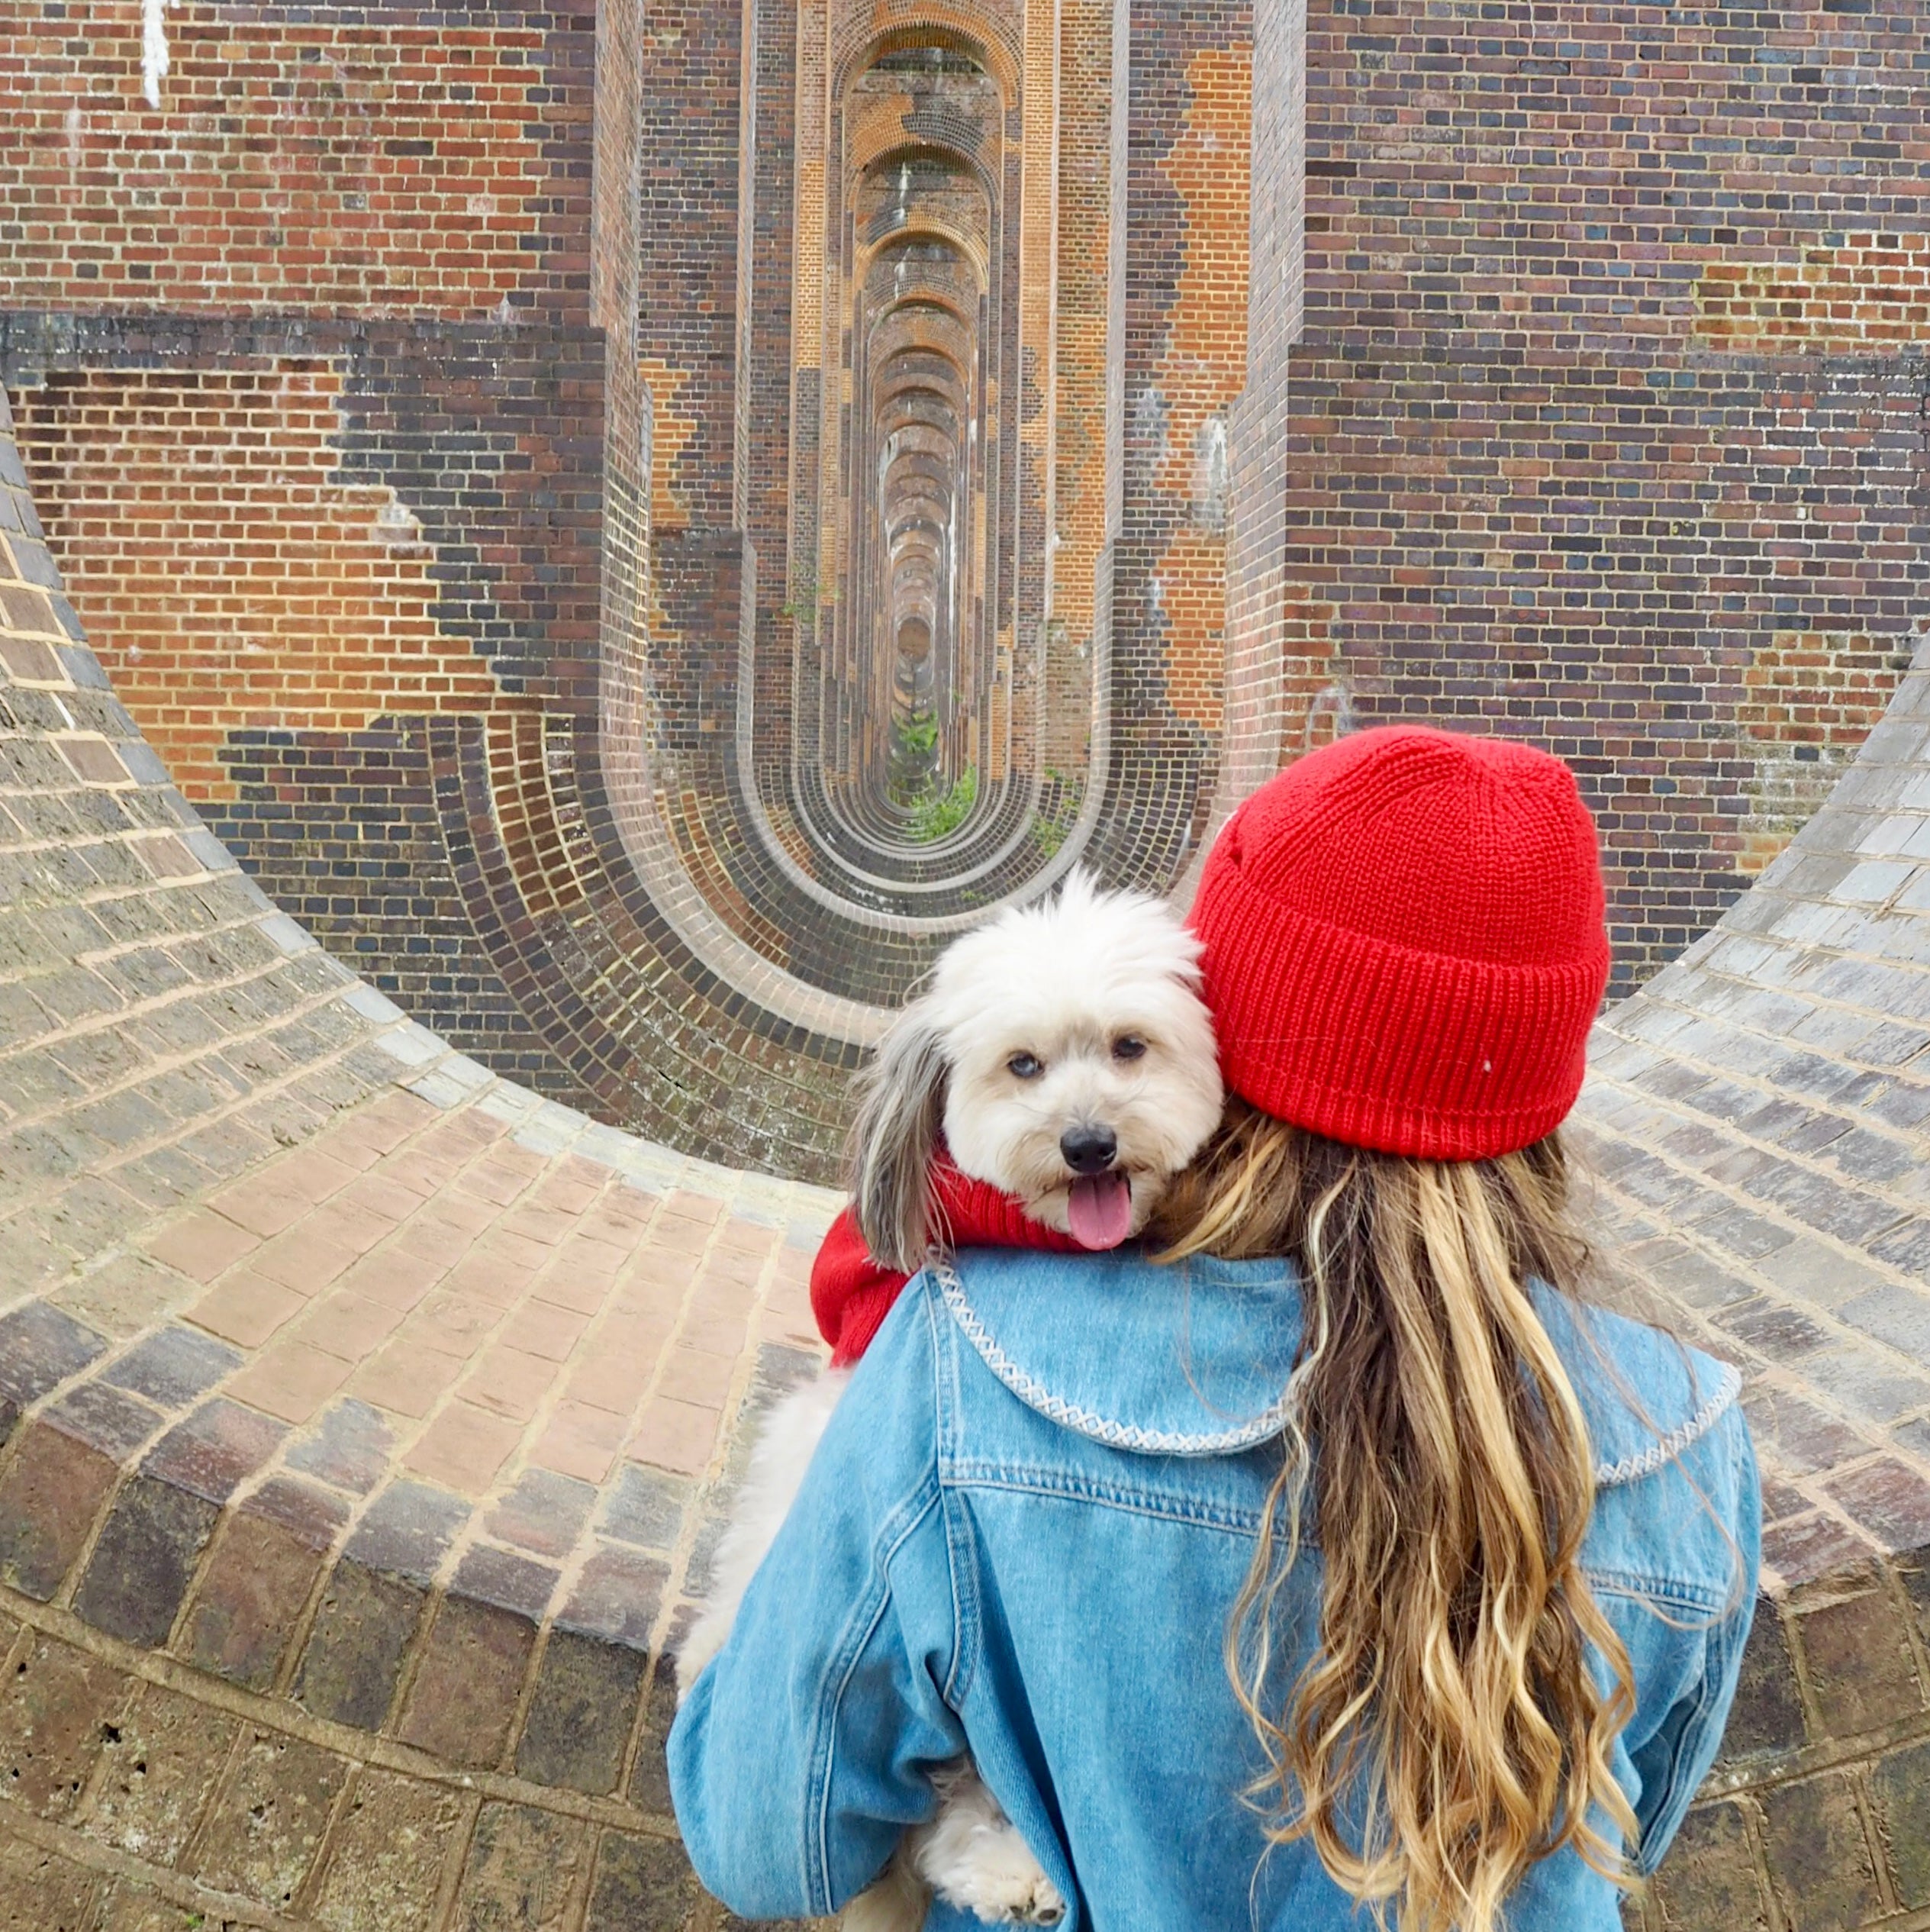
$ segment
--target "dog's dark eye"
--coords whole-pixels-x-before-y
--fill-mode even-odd
[[[1116,1060],[1125,1062],[1134,1061],[1143,1057],[1147,1050],[1146,1042],[1138,1036],[1123,1035],[1114,1040],[1112,1046],[1112,1055]]]
[[[1044,1069],[1042,1062],[1030,1053],[1021,1052],[1011,1056],[1007,1063],[1008,1071],[1020,1080],[1030,1080],[1038,1076]]]

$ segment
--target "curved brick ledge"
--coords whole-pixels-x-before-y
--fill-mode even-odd
[[[660,1756],[672,1700],[664,1650],[681,1602],[703,1585],[710,1494],[732,1474],[723,1424],[817,1366],[801,1272],[826,1204],[803,1191],[698,1176],[634,1148],[618,1163],[580,1150],[598,1131],[485,1091],[449,1107],[394,1088],[144,1237],[138,1253],[181,1312],[120,1334],[36,1299],[0,1318],[0,1768],[12,1806],[0,1819],[0,1857],[53,1861],[42,1886],[157,1901],[246,1924],[669,1926],[711,1923],[677,1850]],[[445,1061],[414,1082],[432,1089],[459,1069]]]

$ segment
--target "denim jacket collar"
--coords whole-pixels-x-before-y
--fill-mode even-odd
[[[959,1328],[997,1379],[1026,1405],[1064,1427],[1117,1448],[1154,1455],[1205,1456],[1232,1453],[1278,1436],[1287,1422],[1286,1387],[1300,1337],[1301,1310],[1297,1276],[1284,1261],[1226,1262],[1202,1257],[1161,1266],[1131,1248],[1068,1262],[1016,1250],[975,1250],[933,1268],[942,1296]],[[1741,1381],[1735,1369],[1602,1309],[1583,1308],[1536,1282],[1535,1301],[1575,1388],[1587,1424],[1599,1486],[1609,1487],[1652,1472],[1706,1432],[1737,1397]]]
[[[1134,1248],[1068,1261],[1013,1250],[971,1250],[958,1266],[934,1263],[939,1287],[956,1323],[992,1372],[1022,1401],[1053,1421],[1116,1447],[1153,1454],[1192,1456],[1230,1453],[1278,1435],[1287,1419],[1284,1393],[1300,1339],[1300,1305],[1295,1272],[1285,1262],[1229,1263],[1203,1258],[1157,1266]]]

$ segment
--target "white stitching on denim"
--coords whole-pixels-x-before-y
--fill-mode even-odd
[[[1697,1411],[1670,1434],[1613,1464],[1598,1467],[1594,1475],[1597,1489],[1613,1486],[1654,1473],[1705,1434],[1739,1395],[1742,1385],[1741,1373],[1732,1364],[1721,1363],[1716,1391]]]
[[[927,1263],[958,1325],[998,1379],[1029,1406],[1058,1423],[1112,1446],[1147,1453],[1193,1455],[1220,1453],[1255,1445],[1279,1433],[1284,1427],[1290,1405],[1285,1396],[1256,1418],[1235,1429],[1212,1434],[1152,1430],[1104,1418],[1052,1393],[1010,1358],[984,1326],[966,1298],[962,1284],[948,1262],[933,1255]],[[1739,1395],[1742,1378],[1732,1364],[1722,1363],[1716,1391],[1700,1409],[1669,1434],[1612,1464],[1598,1464],[1593,1474],[1597,1489],[1616,1486],[1654,1473],[1703,1436]]]
[[[1284,1396],[1261,1414],[1236,1428],[1211,1434],[1149,1430],[1110,1421],[1054,1395],[1007,1356],[970,1307],[958,1277],[948,1263],[934,1258],[928,1265],[958,1325],[998,1379],[1027,1405],[1056,1422],[1110,1445],[1144,1453],[1194,1456],[1224,1453],[1255,1445],[1278,1434],[1284,1426],[1290,1405]]]

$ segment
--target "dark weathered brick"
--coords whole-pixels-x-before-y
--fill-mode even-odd
[[[170,1431],[150,1450],[142,1466],[146,1472],[215,1505],[224,1504],[241,1481],[259,1469],[272,1454],[288,1432],[283,1424],[236,1403],[218,1398],[208,1403]]]
[[[1915,1550],[1930,1543],[1930,1482],[1895,1459],[1883,1458],[1826,1482],[1825,1492],[1888,1551]]]
[[[106,1732],[89,1816],[88,1833],[153,1864],[171,1866],[183,1850],[226,1764],[238,1727],[236,1720],[163,1687],[150,1685]]]
[[[108,1516],[73,1602],[76,1612],[94,1626],[132,1643],[151,1647],[164,1643],[179,1611],[195,1565],[219,1514],[214,1505],[162,1481],[138,1475],[124,1485]]]
[[[349,1776],[349,1766],[335,1755],[272,1730],[256,1728],[245,1737],[230,1774],[216,1795],[206,1828],[188,1857],[192,1874],[210,1886],[241,1894],[280,1911],[288,1908],[315,1859],[336,1799]]]
[[[0,1690],[0,1786],[10,1798],[40,1815],[58,1818],[72,1810],[131,1687],[112,1667],[53,1638],[38,1637]]]
[[[1763,1795],[1764,1842],[1778,1901],[1796,1932],[1850,1932],[1882,1914],[1882,1896],[1851,1782],[1841,1772],[1831,1773],[1772,1788]]]
[[[1800,1690],[1779,1607],[1770,1600],[1758,1600],[1741,1669],[1735,1697],[1723,1736],[1723,1759],[1729,1760],[1758,1753],[1796,1750],[1804,1743],[1804,1721]]]
[[[79,1556],[118,1472],[109,1457],[43,1424],[31,1425],[20,1440],[0,1482],[0,1580],[40,1601],[50,1598]]]
[[[346,1557],[337,1563],[327,1582],[300,1668],[295,1693],[316,1714],[372,1730],[380,1728],[388,1711],[405,1656],[421,1614],[427,1593],[420,1588],[391,1576],[379,1575]]]
[[[1909,1639],[1906,1613],[1879,1578],[1866,1590],[1835,1598],[1811,1611],[1798,1601],[1794,1625],[1825,1730],[1831,1737],[1845,1737],[1892,1724],[1925,1708]]]
[[[673,1548],[681,1530],[691,1492],[689,1484],[666,1473],[627,1463],[619,1470],[604,1505],[599,1526],[607,1536],[652,1550],[667,1551]]]
[[[592,1485],[538,1468],[524,1471],[508,1492],[492,1508],[486,1521],[491,1535],[542,1556],[560,1557],[570,1552],[598,1496]]]
[[[643,1720],[639,1745],[629,1790],[630,1801],[643,1810],[665,1817],[672,1816],[672,1810],[666,1756],[667,1739],[677,1711],[677,1680],[674,1656],[668,1651],[656,1661],[644,1688]]]
[[[543,1619],[552,1601],[560,1573],[550,1567],[485,1545],[478,1545],[466,1552],[456,1571],[453,1592],[504,1610],[536,1623]]]
[[[666,1563],[617,1547],[601,1543],[586,1563],[558,1618],[559,1626],[646,1649],[651,1640],[668,1572]]]
[[[436,1912],[440,1871],[457,1840],[465,1804],[456,1794],[417,1781],[366,1768],[357,1773],[330,1843],[327,1863],[315,1890],[314,1919],[332,1932],[362,1932],[379,1927],[382,1932],[425,1932]]]
[[[276,1475],[250,1492],[242,1508],[279,1524],[298,1540],[316,1549],[331,1548],[349,1520],[349,1508],[340,1496],[298,1479]]]
[[[101,1883],[98,1876],[78,1863],[0,1834],[0,1927],[8,1932],[92,1932],[95,1905]]]
[[[1770,1914],[1739,1805],[1727,1803],[1698,1805],[1687,1817],[1649,1893],[1668,1932],[1699,1932],[1721,1925],[1728,1932],[1758,1932],[1770,1924]]]
[[[45,1302],[30,1302],[0,1318],[0,1393],[23,1407],[33,1403],[98,1357],[106,1347],[101,1337]]]
[[[426,1484],[404,1479],[391,1482],[366,1510],[346,1549],[346,1554],[368,1568],[425,1584],[433,1580],[443,1557],[469,1515],[469,1506],[461,1499]]]
[[[86,1443],[118,1462],[124,1461],[158,1430],[163,1418],[150,1405],[97,1381],[78,1384],[63,1394],[44,1414],[49,1425]]]
[[[538,1783],[572,1788],[591,1794],[609,1793],[618,1782],[637,1705],[644,1659],[630,1648],[560,1629],[553,1631],[545,1650],[515,1761],[517,1773]]]
[[[1781,1520],[1765,1529],[1763,1540],[1763,1560],[1788,1578],[1806,1581],[1821,1577],[1861,1576],[1880,1553],[1870,1540],[1832,1514],[1818,1510]]]
[[[501,1609],[451,1595],[442,1604],[417,1669],[400,1736],[445,1759],[467,1766],[495,1766],[504,1755],[534,1641],[536,1629],[527,1619]]]
[[[393,1427],[381,1412],[353,1398],[343,1398],[324,1411],[313,1433],[290,1448],[288,1465],[360,1495],[370,1491],[387,1472],[394,1443]]]
[[[632,1835],[606,1831],[599,1846],[588,1921],[594,1925],[624,1928],[624,1932],[681,1932],[701,1894],[681,1847],[672,1840]]]
[[[205,1572],[183,1634],[182,1651],[196,1665],[254,1690],[271,1687],[324,1558],[322,1550],[276,1521],[248,1511],[232,1514],[222,1529]]]
[[[458,1899],[456,1925],[463,1932],[559,1932],[589,1849],[588,1828],[582,1822],[533,1808],[492,1802],[484,1805],[476,1822]]]
[[[1884,1844],[1899,1904],[1906,1911],[1930,1907],[1930,1743],[1916,1743],[1880,1758],[1870,1772],[1870,1788],[1880,1838]]]

